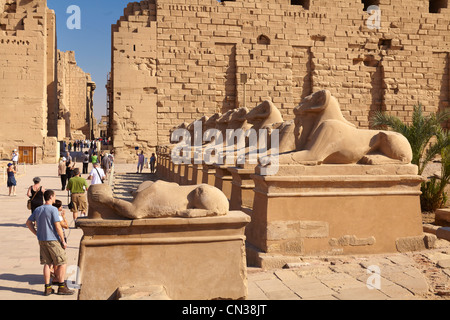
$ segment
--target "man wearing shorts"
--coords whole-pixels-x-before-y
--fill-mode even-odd
[[[86,193],[88,189],[88,185],[86,179],[82,178],[79,168],[74,168],[74,176],[69,181],[67,186],[67,190],[71,192],[71,200],[73,204],[73,208],[71,209],[73,216],[74,222],[78,217],[78,212],[81,211],[81,216],[86,215],[87,209],[87,200]]]
[[[53,206],[55,202],[56,197],[53,190],[46,190],[44,194],[45,204],[36,209],[27,220],[26,224],[32,233],[37,236],[39,242],[40,252],[40,262],[44,267],[43,271],[45,284],[44,295],[48,296],[54,292],[51,281],[51,270],[50,268],[53,264],[57,283],[58,283],[58,295],[71,295],[75,292],[68,288],[64,280],[67,266],[66,250],[67,244],[64,238],[59,216],[58,209]]]

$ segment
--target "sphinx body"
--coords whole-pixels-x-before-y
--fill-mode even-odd
[[[278,109],[271,100],[265,100],[250,111],[245,114],[240,114],[239,116],[247,125],[240,128],[243,132],[235,132],[237,137],[240,133],[244,135],[245,141],[241,144],[227,146],[227,149],[223,150],[222,159],[226,159],[225,153],[230,152],[235,154],[234,160],[235,158],[238,163],[245,162],[249,157],[250,147],[255,148],[259,145],[261,147],[258,143],[258,137],[261,129],[263,130],[267,130],[269,137],[267,137],[267,148],[270,149],[270,135],[273,129],[277,129],[281,126],[283,126],[283,118],[280,111]]]
[[[357,163],[362,164],[411,163],[412,157],[412,152],[410,144],[404,136],[395,132],[378,130],[358,129],[343,117],[338,101],[327,90],[323,90],[306,97],[299,106],[293,110],[296,116],[294,133],[295,151],[279,155],[279,164],[308,164],[313,165],[322,164],[348,164]],[[289,135],[287,139],[293,139]]]
[[[189,218],[226,215],[229,210],[229,202],[223,192],[216,188],[208,185],[182,186],[175,183],[171,183],[163,181],[153,182],[150,181],[142,183],[137,190],[133,193],[134,199],[132,202],[114,198],[111,188],[107,185],[94,185],[89,188],[88,196],[90,208],[98,212],[112,212],[112,216],[118,216],[130,219],[159,218],[166,217],[184,217]]]

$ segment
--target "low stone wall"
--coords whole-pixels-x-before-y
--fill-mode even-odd
[[[166,298],[179,300],[244,299],[248,295],[244,230],[251,218],[241,212],[230,212],[225,216],[189,219],[183,218],[172,218],[127,220],[80,219],[76,224],[85,232],[80,245],[79,266],[82,271],[82,285],[79,295],[80,300],[98,300],[115,299],[123,294],[124,288],[143,287],[152,288],[156,286],[163,291]],[[148,297],[153,293],[147,292]]]

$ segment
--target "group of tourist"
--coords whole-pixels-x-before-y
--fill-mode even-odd
[[[40,251],[40,262],[44,267],[43,271],[45,283],[44,294],[47,296],[55,292],[51,285],[58,285],[58,295],[71,295],[76,292],[70,290],[64,280],[66,271],[67,259],[65,250],[67,247],[67,239],[65,235],[64,229],[69,229],[69,225],[66,219],[62,205],[62,201],[56,199],[56,193],[52,190],[47,190],[42,186],[40,177],[35,177],[32,185],[28,188],[27,195],[29,197],[28,206],[32,213],[27,220],[26,225],[37,238],[39,243]]]
[[[63,208],[62,201],[56,199],[55,191],[45,189],[39,177],[35,177],[32,185],[28,188],[27,195],[29,199],[28,209],[32,210],[26,224],[32,233],[37,236],[39,242],[41,263],[44,267],[43,271],[45,283],[44,295],[49,295],[56,292],[51,285],[58,285],[57,295],[71,295],[75,292],[69,289],[64,281],[67,263],[66,251],[67,241],[64,230],[69,228]],[[79,212],[83,217],[87,215],[88,204],[86,195],[89,187],[87,180],[91,181],[90,185],[104,183],[112,167],[114,159],[113,154],[90,152],[85,151],[83,159],[83,173],[87,174],[89,163],[92,163],[92,169],[87,177],[83,178],[80,168],[78,168],[69,151],[61,157],[58,166],[58,174],[61,179],[61,190],[68,191],[70,196],[69,209],[73,215],[73,220],[77,221]]]
[[[95,143],[99,140],[91,140],[85,139],[87,140],[75,140],[74,142],[70,141],[68,143],[64,141],[63,144],[63,150],[61,151],[65,152],[67,151],[72,152],[83,151],[84,148],[91,149],[97,150],[97,143]]]
[[[145,156],[143,151],[142,150],[139,154],[138,150],[136,150],[136,154],[138,158],[137,170],[136,173],[142,173],[144,167],[145,161]],[[150,162],[150,170],[152,174],[155,173],[156,169],[156,157],[155,153],[152,153],[152,155],[149,162]]]
[[[82,174],[88,174],[89,163],[91,163],[93,167],[89,175],[91,177],[95,177],[100,169],[105,178],[110,174],[112,166],[114,161],[114,157],[113,153],[109,153],[103,152],[98,155],[96,151],[92,153],[92,154],[86,150],[82,156]],[[70,152],[66,152],[66,156],[61,157],[58,166],[58,174],[61,179],[61,185],[63,191],[66,186],[67,181],[74,176],[74,169],[75,163],[70,155]],[[94,182],[96,181],[94,178]]]
[[[39,186],[40,179],[34,178],[35,185],[30,187],[29,194],[34,192],[33,197],[38,198],[37,194],[39,194],[40,201],[44,201],[41,205],[34,209],[25,224],[29,229],[37,238],[39,242],[40,252],[40,262],[44,267],[43,272],[45,284],[44,293],[47,296],[55,292],[51,285],[58,285],[58,295],[72,295],[76,292],[68,288],[66,282],[64,281],[67,267],[67,258],[65,250],[67,247],[67,240],[63,228],[69,228],[64,215],[61,201],[56,200],[56,193],[52,190],[43,190],[43,187]]]
[[[51,286],[58,285],[57,295],[71,295],[75,292],[68,287],[64,280],[66,271],[67,259],[65,250],[67,246],[67,240],[64,229],[70,229],[63,208],[62,201],[56,199],[56,193],[52,190],[46,190],[41,183],[41,177],[34,177],[32,185],[27,189],[28,208],[32,212],[25,224],[38,239],[40,250],[40,262],[44,267],[43,271],[45,283],[44,295],[49,295],[56,292]],[[83,171],[78,168],[69,151],[61,156],[58,166],[58,175],[61,180],[61,191],[68,191],[70,197],[69,208],[73,215],[73,221],[77,220],[79,214],[86,217],[88,208],[87,197],[87,192],[89,188],[88,181],[92,185],[104,183],[110,173],[114,160],[113,153],[102,152],[98,154],[93,147],[88,151],[84,152],[82,159]],[[10,187],[10,195],[16,195],[16,183],[15,176],[17,163],[8,163],[8,187]],[[144,151],[138,154],[138,172],[142,172],[145,160]],[[149,160],[151,173],[155,173],[156,157],[154,152]],[[76,147],[87,146],[83,143],[78,142]],[[88,167],[91,162],[92,170],[88,173]],[[13,160],[18,161],[15,154]],[[89,175],[85,179],[82,174]]]

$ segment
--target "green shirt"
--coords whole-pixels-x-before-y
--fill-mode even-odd
[[[96,164],[98,160],[98,156],[94,155],[91,157],[91,158],[93,165],[95,162]]]
[[[86,190],[82,188],[85,187],[87,191],[88,187],[88,185],[86,180],[83,178],[78,176],[70,179],[67,186],[67,189],[70,190],[72,194],[75,193],[84,193],[85,191]]]

